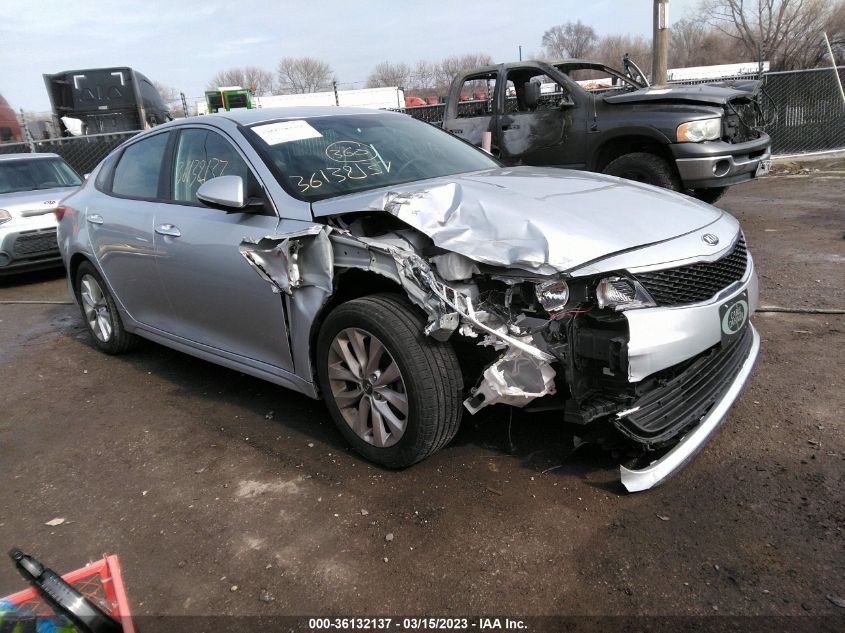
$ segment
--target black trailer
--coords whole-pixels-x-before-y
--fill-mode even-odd
[[[45,74],[44,78],[57,126],[64,136],[74,134],[96,134],[147,129],[171,119],[169,111],[158,91],[147,77],[129,67],[114,67],[67,71],[54,74]],[[79,120],[79,124],[73,125],[73,119]]]

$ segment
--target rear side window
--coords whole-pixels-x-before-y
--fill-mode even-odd
[[[155,199],[159,197],[159,178],[168,140],[169,132],[152,136],[131,145],[125,149],[115,169],[112,192],[118,195],[141,198]]]
[[[180,132],[173,168],[173,200],[198,204],[196,193],[199,187],[208,180],[225,175],[239,175],[247,185],[251,184],[249,168],[233,146],[217,132],[199,129],[188,129]]]

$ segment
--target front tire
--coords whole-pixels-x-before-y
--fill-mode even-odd
[[[716,202],[727,192],[728,187],[724,187],[719,187],[696,189],[692,189],[692,195],[699,200],[713,205]]]
[[[83,318],[95,345],[102,352],[114,355],[125,353],[137,346],[139,339],[133,334],[126,332],[112,296],[102,278],[93,265],[86,261],[80,264],[76,274],[75,287],[77,298],[81,308]]]
[[[319,384],[331,416],[341,433],[353,447],[367,459],[390,468],[407,467],[429,456],[447,444],[457,432],[462,412],[463,381],[456,355],[450,344],[435,341],[424,334],[425,320],[407,301],[395,295],[379,294],[357,299],[341,304],[328,315],[319,332],[316,355]]]
[[[679,191],[680,187],[679,179],[673,166],[660,156],[646,152],[636,152],[623,155],[610,162],[604,169],[602,173],[656,186],[674,191]]]

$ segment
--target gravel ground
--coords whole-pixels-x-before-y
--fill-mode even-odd
[[[759,314],[753,319],[764,341],[755,376],[720,432],[688,467],[662,487],[635,496],[623,493],[613,460],[589,447],[569,456],[573,431],[554,416],[492,410],[466,421],[455,442],[429,460],[401,473],[372,467],[347,449],[321,403],[153,344],[125,357],[106,357],[93,349],[74,305],[0,304],[0,382],[6,395],[0,414],[0,545],[32,551],[58,571],[75,568],[107,551],[119,554],[134,614],[327,614],[714,615],[842,615],[845,595],[845,448],[843,370],[843,315]],[[740,218],[761,274],[763,304],[798,307],[845,308],[844,166],[832,163],[815,172],[771,177],[734,188],[719,204]],[[60,271],[0,281],[0,300],[67,300],[65,281]],[[22,587],[10,563],[0,563],[0,596]],[[44,525],[53,518],[65,518],[61,526]]]

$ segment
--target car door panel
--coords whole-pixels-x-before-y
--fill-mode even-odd
[[[217,132],[202,127],[183,130],[175,144],[171,201],[160,206],[153,221],[157,268],[171,308],[162,325],[164,331],[184,339],[289,371],[293,369],[283,297],[250,266],[239,250],[241,242],[276,235],[281,221],[275,214],[224,211],[207,207],[197,202],[196,191],[203,182],[222,175],[240,175],[246,182],[255,178],[245,161],[230,142]]]
[[[157,208],[161,205],[157,200],[160,188],[161,165],[169,140],[169,132],[149,137],[127,147],[118,161],[109,196],[98,196],[95,203],[85,209],[85,220],[93,254],[106,281],[112,289],[119,302],[133,320],[146,325],[156,326],[160,315],[169,310],[157,273],[153,235],[153,224]]]

